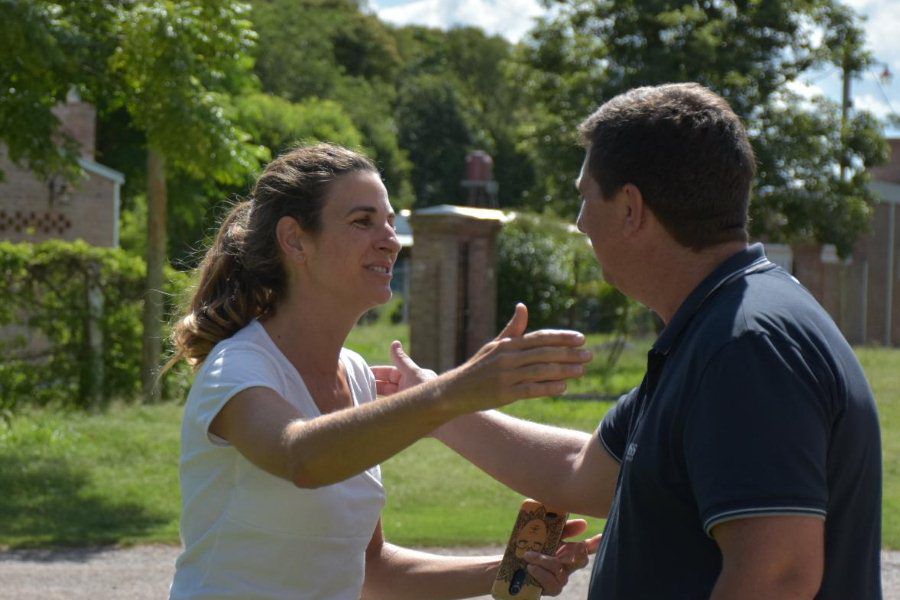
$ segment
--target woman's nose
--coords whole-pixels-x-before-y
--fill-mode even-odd
[[[384,250],[397,255],[400,251],[402,246],[401,245],[399,239],[393,226],[387,224],[386,229],[386,235],[382,237],[380,247]]]

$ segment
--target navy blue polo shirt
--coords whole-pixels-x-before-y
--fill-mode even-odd
[[[721,522],[763,515],[804,515],[825,520],[825,574],[817,599],[880,599],[881,451],[875,400],[856,356],[826,312],[793,277],[767,260],[758,243],[730,257],[689,295],[648,353],[648,369],[640,386],[622,398],[601,423],[598,436],[608,452],[622,465],[601,548],[593,570],[589,599],[708,599],[721,570],[722,556],[710,530]]]

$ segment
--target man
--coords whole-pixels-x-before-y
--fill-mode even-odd
[[[593,436],[525,422],[492,411],[459,418],[435,432],[438,438],[506,485],[559,509],[609,518],[591,580],[589,599],[654,598],[776,599],[781,598],[880,599],[881,449],[875,402],[856,356],[826,313],[796,280],[766,259],[761,245],[747,245],[747,211],[755,160],[743,126],[723,99],[695,83],[633,89],[603,105],[580,126],[587,152],[577,185],[583,199],[577,227],[589,236],[607,281],[656,312],[667,325],[649,353],[647,372],[640,386],[620,399]],[[416,369],[395,343],[396,378],[416,378]],[[528,315],[521,305],[501,336],[523,335]]]

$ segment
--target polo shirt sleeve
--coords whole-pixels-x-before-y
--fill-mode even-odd
[[[686,466],[704,530],[709,536],[713,526],[729,520],[756,516],[807,515],[825,518],[828,499],[826,469],[827,443],[829,430],[825,407],[827,399],[815,374],[797,348],[785,340],[776,343],[767,333],[746,333],[731,342],[715,355],[702,373],[697,390],[685,419],[683,444]]]
[[[634,412],[639,388],[636,387],[629,392],[621,396],[617,403],[607,413],[599,426],[598,437],[605,450],[617,461],[621,463],[624,456],[630,426]]]

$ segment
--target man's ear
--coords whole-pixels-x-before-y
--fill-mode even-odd
[[[622,188],[620,193],[623,197],[625,204],[625,209],[624,230],[627,236],[638,232],[645,227],[649,210],[644,201],[642,194],[637,186],[627,183]]]
[[[276,227],[276,239],[279,247],[284,256],[291,260],[303,262],[306,258],[304,247],[305,235],[297,220],[289,216],[285,216],[278,220]]]

